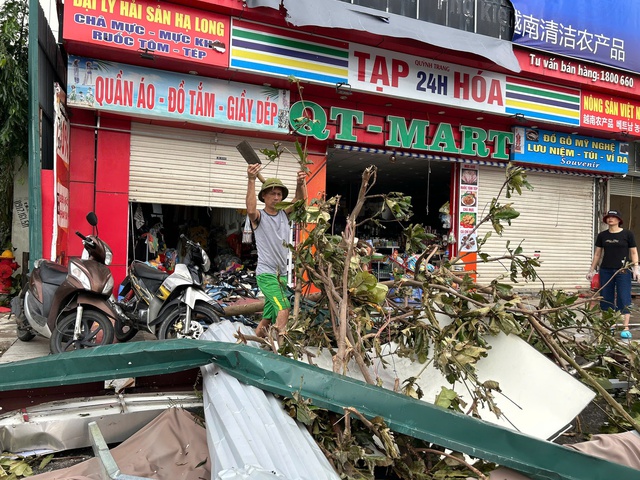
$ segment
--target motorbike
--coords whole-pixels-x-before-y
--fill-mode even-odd
[[[203,277],[211,265],[208,255],[200,245],[181,235],[181,239],[186,243],[189,253],[187,263],[177,263],[172,274],[161,271],[143,262],[135,260],[130,265],[127,277],[123,283],[119,298],[112,306],[117,313],[115,325],[115,337],[120,342],[125,342],[131,339],[141,330],[151,333],[161,340],[175,338],[198,338],[210,324],[218,322],[223,311],[221,307],[213,302],[204,290]]]
[[[70,350],[87,348],[112,343],[114,338],[114,327],[110,317],[113,316],[109,302],[114,286],[114,279],[108,266],[111,262],[113,256],[110,247],[98,237],[97,228],[98,220],[95,213],[91,212],[85,217],[96,233],[86,236],[79,232],[75,232],[82,240],[84,248],[82,258],[71,258],[67,266],[43,259],[37,260],[28,279],[28,285],[11,301],[12,313],[16,316],[18,338],[22,341],[31,341],[37,334],[50,339],[50,349],[53,354]]]

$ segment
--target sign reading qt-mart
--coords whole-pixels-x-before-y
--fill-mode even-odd
[[[628,174],[628,154],[629,144],[612,140],[595,138],[521,127],[515,127],[514,132],[514,141],[512,148],[511,160],[516,162],[537,164],[569,169],[585,170],[595,172],[621,174]]]

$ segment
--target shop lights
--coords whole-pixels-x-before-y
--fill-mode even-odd
[[[352,94],[351,85],[345,82],[341,82],[336,84],[336,93],[342,98],[340,99],[345,99],[342,97],[346,97],[351,95]]]
[[[141,48],[137,50],[140,52],[140,56],[142,59],[154,61],[155,59],[155,51],[145,48],[143,49]]]

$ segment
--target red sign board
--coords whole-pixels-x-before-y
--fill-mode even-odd
[[[640,105],[627,99],[599,93],[582,91],[581,98],[581,126],[609,132],[625,132],[631,135],[640,135]]]
[[[230,17],[169,3],[146,0],[66,0],[64,12],[64,39],[129,51],[142,53],[162,57],[186,60],[207,65],[228,67],[228,52],[230,33]]]
[[[596,87],[627,94],[635,94],[640,95],[640,76],[633,73],[611,69],[600,65],[581,62],[571,58],[565,57],[551,56],[542,52],[514,48],[514,52],[523,71],[582,85],[591,88]]]

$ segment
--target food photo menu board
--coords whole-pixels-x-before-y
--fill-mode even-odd
[[[478,210],[478,187],[479,173],[476,166],[468,166],[466,165],[462,167],[460,177],[458,226],[459,236],[458,252],[477,252],[477,239],[476,232],[472,232],[476,226]]]

